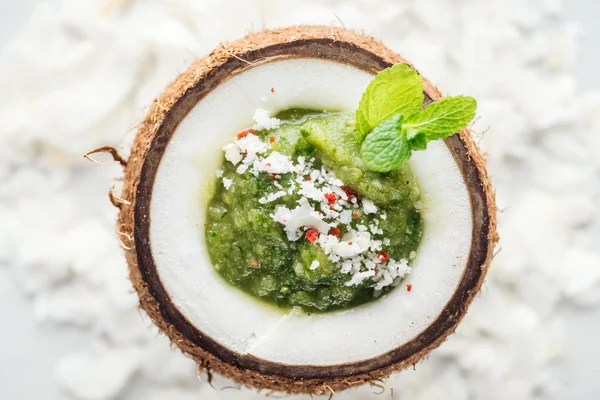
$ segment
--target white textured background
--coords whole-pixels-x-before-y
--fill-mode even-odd
[[[600,189],[600,76],[600,2],[593,0],[394,0],[320,1],[250,0],[178,1],[138,0],[68,1],[0,0],[0,316],[0,399],[171,399],[259,399],[266,394],[222,388],[231,384],[217,379],[215,390],[196,378],[194,364],[174,351],[135,309],[136,299],[126,277],[126,268],[113,234],[114,211],[105,194],[120,169],[113,165],[96,166],[83,161],[81,154],[96,145],[130,143],[132,128],[154,96],[196,57],[205,54],[222,41],[233,39],[250,30],[299,23],[339,24],[334,12],[347,26],[367,31],[413,61],[419,69],[449,94],[470,94],[480,101],[478,130],[489,130],[482,140],[503,212],[500,218],[501,249],[483,291],[456,334],[415,369],[394,375],[386,384],[395,388],[392,398],[466,400],[545,399],[595,400],[600,397],[600,245],[599,193]],[[336,396],[345,399],[391,398],[390,389],[378,398],[379,388],[366,387]]]

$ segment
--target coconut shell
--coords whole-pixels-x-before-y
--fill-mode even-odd
[[[125,249],[131,280],[139,296],[140,306],[171,342],[196,361],[200,368],[215,372],[251,387],[295,393],[330,393],[388,377],[390,373],[415,364],[453,333],[481,286],[492,258],[496,236],[496,204],[484,161],[467,129],[445,140],[465,180],[469,193],[473,219],[471,250],[466,268],[457,289],[440,314],[428,328],[408,342],[381,356],[352,363],[330,366],[300,366],[279,364],[230,351],[191,325],[172,303],[158,277],[149,243],[150,203],[155,175],[163,153],[176,127],[194,105],[225,79],[262,63],[285,58],[320,58],[348,64],[374,74],[396,63],[411,63],[374,39],[345,29],[323,26],[298,26],[254,33],[233,42],[223,44],[207,56],[197,60],[154,100],[137,133],[125,171],[117,230],[120,241]],[[433,84],[423,78],[426,102],[438,100],[444,96]]]

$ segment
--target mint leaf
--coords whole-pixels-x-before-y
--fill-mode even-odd
[[[426,135],[422,132],[420,132],[414,129],[405,129],[407,140],[412,150],[425,150],[429,141]]]
[[[359,141],[363,140],[378,124],[396,114],[409,115],[420,111],[424,99],[422,78],[414,69],[407,64],[396,64],[377,74],[375,78],[370,82],[363,94],[356,113],[356,127]]]
[[[428,106],[421,112],[410,115],[404,122],[404,128],[408,133],[409,140],[413,141],[419,134],[425,135],[428,141],[444,138],[450,136],[466,127],[473,119],[476,113],[477,104],[476,100],[471,97],[465,96],[449,96]]]
[[[403,129],[403,116],[398,114],[378,124],[373,130],[365,139],[361,146],[361,157],[367,169],[377,172],[388,172],[396,169],[410,158],[411,154],[411,147],[407,140],[406,133]]]
[[[363,113],[360,106],[363,102],[362,98],[359,107],[356,112],[356,129],[358,136],[359,144],[364,138],[372,129]],[[365,97],[365,93],[363,93],[363,98]]]

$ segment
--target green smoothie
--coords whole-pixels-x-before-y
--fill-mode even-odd
[[[227,148],[217,180],[215,192],[208,205],[205,231],[208,251],[214,267],[224,280],[255,297],[283,308],[299,307],[308,312],[323,312],[354,307],[377,299],[394,289],[410,271],[409,263],[415,256],[422,234],[419,186],[407,163],[392,172],[382,173],[367,171],[360,157],[360,145],[356,138],[353,113],[291,109],[276,114],[280,126],[241,132],[234,143]]]

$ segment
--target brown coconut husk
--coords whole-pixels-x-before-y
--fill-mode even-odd
[[[392,372],[415,364],[453,333],[481,286],[492,258],[496,236],[496,204],[484,161],[467,129],[446,139],[446,144],[452,153],[468,187],[473,217],[473,232],[470,255],[463,275],[455,293],[432,324],[412,340],[381,356],[352,363],[330,366],[284,365],[237,353],[225,348],[190,324],[172,303],[158,277],[150,249],[149,236],[149,208],[155,174],[162,155],[176,126],[193,106],[215,87],[229,77],[263,63],[282,58],[320,58],[349,64],[374,74],[395,63],[410,63],[375,39],[344,29],[325,26],[298,26],[250,34],[240,40],[223,44],[207,56],[196,61],[155,99],[137,133],[130,156],[125,168],[124,185],[118,204],[120,209],[117,231],[125,252],[130,271],[130,278],[138,294],[141,307],[164,334],[178,347],[197,362],[200,368],[218,373],[250,387],[294,393],[325,394],[384,379]],[[433,84],[423,78],[426,102],[439,100],[444,96]]]

